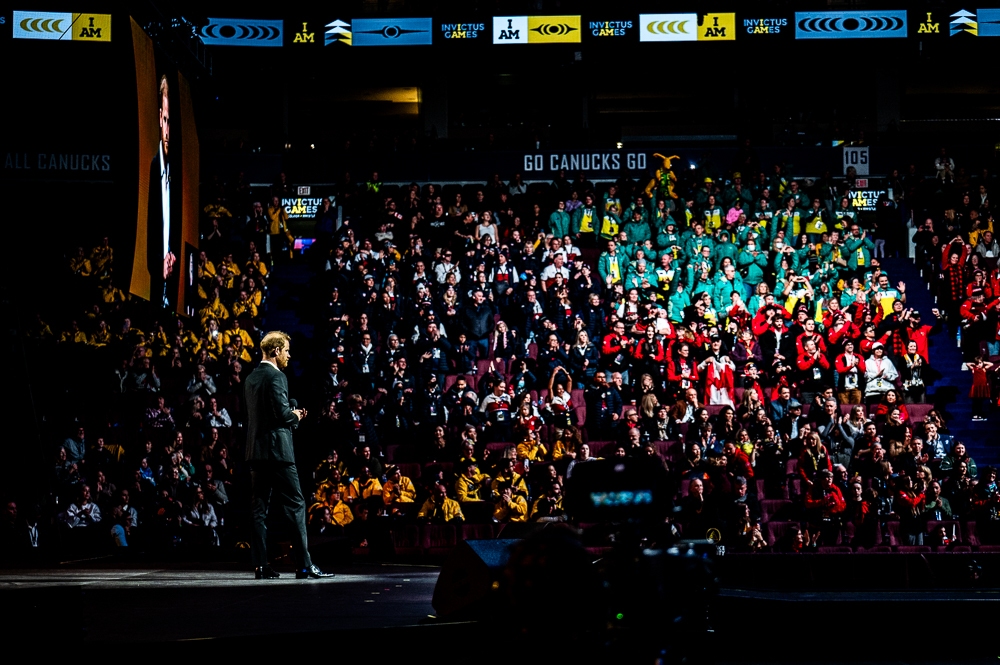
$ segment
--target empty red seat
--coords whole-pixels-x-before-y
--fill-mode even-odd
[[[708,405],[704,408],[706,408],[710,417],[713,417],[719,414],[726,405]]]
[[[924,421],[928,413],[934,408],[932,404],[907,404],[906,409],[911,423],[919,423]]]
[[[773,547],[784,537],[792,526],[799,527],[799,522],[772,521],[766,523],[766,539],[769,545]]]
[[[786,461],[786,475],[790,476],[798,474],[798,458],[791,458]]]
[[[793,505],[793,501],[782,499],[765,499],[760,501],[761,511],[761,521],[766,522],[774,520],[781,520],[786,518]]]
[[[392,538],[394,549],[397,555],[419,555],[424,553],[423,540],[422,535],[418,526],[414,524],[396,525],[392,530]]]
[[[963,531],[965,535],[965,540],[969,545],[976,546],[980,545],[976,530],[976,521],[965,521]]]
[[[900,524],[898,520],[893,520],[886,523],[886,528],[889,538],[889,545],[895,547],[901,546]]]
[[[908,553],[912,554],[923,553],[928,553],[932,552],[932,548],[929,546],[918,546],[902,545],[904,546],[899,546],[897,551],[901,553]]]
[[[410,479],[415,482],[421,477],[422,466],[417,463],[400,463],[398,466],[402,475]]]
[[[457,543],[457,530],[455,526],[447,524],[442,525],[432,524],[422,525],[422,544],[427,554],[436,555],[446,554],[452,550]]]
[[[495,535],[495,525],[491,523],[485,523],[483,524],[463,524],[461,528],[461,539],[466,540],[494,539]]]
[[[853,549],[848,546],[821,546],[817,548],[817,553],[822,554],[849,554],[853,553]]]

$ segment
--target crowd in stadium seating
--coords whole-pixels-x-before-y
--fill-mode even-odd
[[[421,524],[462,526],[455,533],[482,535],[512,523],[566,520],[561,491],[576,467],[596,458],[646,456],[662,461],[677,501],[669,520],[672,537],[720,538],[729,551],[800,551],[815,547],[961,546],[1000,542],[996,469],[978,467],[924,395],[937,374],[928,337],[944,323],[961,334],[979,419],[992,412],[997,354],[998,251],[986,178],[968,194],[943,177],[932,181],[931,196],[912,166],[870,217],[851,208],[850,179],[801,184],[776,167],[768,173],[668,173],[646,185],[625,179],[603,185],[561,175],[552,183],[493,180],[484,187],[388,186],[377,175],[337,192],[344,223],[330,204],[318,210],[310,261],[315,273],[310,368],[298,399],[319,407],[300,430],[301,466],[313,467],[309,524],[314,539],[348,537],[354,546],[374,552],[418,544]],[[288,219],[278,204],[228,202],[222,192],[205,210],[209,230],[197,268],[197,317],[153,319],[144,334],[123,317],[125,296],[109,278],[113,255],[106,241],[69,259],[74,278],[97,290],[97,305],[56,334],[40,320],[32,335],[45,342],[114,349],[103,358],[116,366],[117,398],[93,440],[81,426],[58,448],[50,487],[63,533],[93,529],[117,544],[219,543],[231,534],[226,519],[242,510],[240,381],[251,368],[266,312],[268,279],[288,265]],[[881,269],[886,253],[906,252],[901,203],[922,223],[914,239],[918,262],[939,293],[941,311],[917,312],[907,304],[908,286]]]

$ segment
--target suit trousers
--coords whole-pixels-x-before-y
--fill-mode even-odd
[[[252,497],[252,523],[251,556],[254,568],[268,565],[266,546],[267,531],[266,522],[272,499],[277,503],[286,518],[292,524],[292,553],[297,569],[305,569],[311,565],[306,529],[306,508],[295,463],[260,460],[251,460]]]

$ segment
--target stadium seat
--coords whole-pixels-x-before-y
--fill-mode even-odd
[[[683,456],[683,444],[679,441],[656,441],[654,444],[659,454],[670,461],[675,461],[681,459]]]
[[[976,521],[965,521],[962,526],[962,530],[965,537],[964,539],[966,543],[974,547],[980,545],[976,529]]]
[[[899,520],[892,520],[887,522],[886,523],[886,530],[888,534],[890,546],[897,547],[901,545],[900,524]]]
[[[855,551],[849,546],[821,546],[817,548],[817,553],[822,554],[850,554]]]
[[[594,441],[590,442],[591,454],[596,457],[603,458],[607,458],[612,456],[613,448],[618,444],[613,441]]]
[[[761,511],[761,520],[764,522],[769,522],[773,520],[780,520],[785,519],[793,506],[793,501],[782,499],[765,499],[760,501]]]
[[[486,523],[482,524],[462,524],[460,535],[463,540],[470,540],[493,539],[495,536],[495,525],[491,523]]]
[[[422,543],[426,554],[430,555],[439,556],[449,553],[454,548],[457,543],[457,531],[456,526],[448,524],[441,525],[433,524],[422,525],[423,536]]]
[[[398,466],[402,475],[409,478],[415,483],[416,483],[421,476],[422,466],[417,463],[400,463]]]
[[[906,407],[911,422],[915,424],[918,423],[922,423],[925,419],[927,414],[934,408],[932,404],[908,404]]]
[[[793,476],[797,475],[798,471],[798,458],[792,458],[786,461],[786,476]]]
[[[766,523],[766,540],[773,548],[786,534],[791,526],[799,526],[798,522],[771,521]]]
[[[945,526],[946,532],[953,542],[964,542],[960,523],[956,520],[944,520],[940,521],[928,521],[926,527],[926,534],[932,534],[941,526]]]
[[[487,444],[486,445],[486,449],[489,453],[490,457],[495,459],[498,458],[503,451],[505,449],[513,444],[509,442],[492,442]]]
[[[392,531],[392,539],[394,550],[397,555],[407,556],[422,555],[424,552],[423,541],[419,526],[415,524],[410,524],[406,525],[395,525]]]
[[[899,546],[897,550],[899,553],[910,554],[914,554],[931,553],[933,549],[929,546],[913,546],[906,545],[902,546]]]

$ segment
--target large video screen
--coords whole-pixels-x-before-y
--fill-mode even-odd
[[[138,201],[136,215],[136,240],[130,292],[170,311],[186,313],[186,266],[189,262],[189,254],[198,248],[199,146],[190,86],[165,57],[158,57],[152,41],[136,22],[131,20],[138,104]]]

